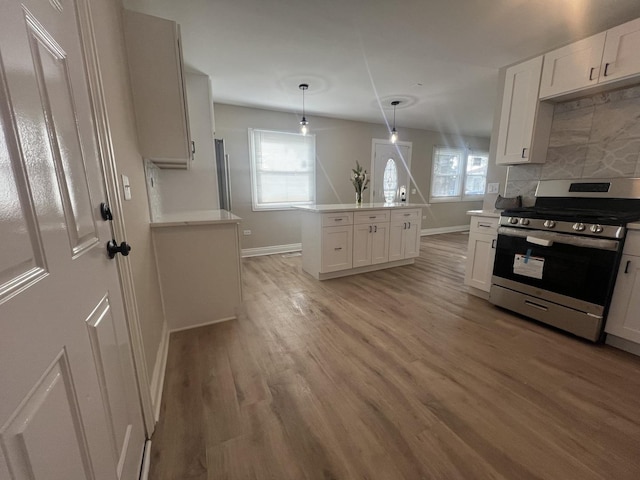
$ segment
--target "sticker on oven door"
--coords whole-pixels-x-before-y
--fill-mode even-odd
[[[544,258],[540,257],[533,257],[528,254],[516,254],[514,259],[513,272],[516,274],[538,279],[542,279],[544,263]]]

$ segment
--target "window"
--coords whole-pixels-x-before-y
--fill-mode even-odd
[[[430,202],[446,202],[480,200],[485,192],[487,170],[488,166],[488,153],[472,151],[464,148],[435,147],[433,158]]]
[[[253,129],[249,129],[250,158],[252,181],[252,198],[253,210],[282,210],[294,205],[309,204],[314,203],[315,195],[315,136]]]

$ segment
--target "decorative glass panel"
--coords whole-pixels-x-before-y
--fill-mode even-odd
[[[397,194],[398,184],[398,174],[396,164],[394,160],[390,158],[387,162],[384,170],[383,181],[383,192],[385,200],[385,203],[390,203],[394,202]]]

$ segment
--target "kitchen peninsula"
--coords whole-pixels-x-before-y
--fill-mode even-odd
[[[317,279],[322,280],[415,263],[413,259],[419,255],[422,209],[426,204],[382,203],[368,203],[363,205],[349,204],[307,205],[295,207],[303,211],[302,220],[302,269]]]
[[[159,273],[163,303],[170,330],[179,330],[236,318],[236,311],[242,301],[239,233],[238,229],[241,218],[225,210],[208,210],[166,214],[156,217],[151,224],[157,266]]]

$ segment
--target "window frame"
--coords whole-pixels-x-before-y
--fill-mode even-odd
[[[248,128],[249,160],[251,183],[251,195],[252,211],[281,211],[292,210],[298,205],[310,205],[315,203],[316,195],[316,139],[314,134],[303,135],[297,132],[283,131],[255,128]],[[260,172],[256,163],[256,143],[255,133],[261,133],[263,132],[273,134],[287,135],[301,137],[303,136],[311,139],[312,143],[312,151],[310,161],[311,168],[309,172],[311,176],[310,182],[311,190],[309,200],[298,202],[286,202],[267,204],[262,204],[258,202],[258,176]]]
[[[480,149],[472,149],[468,147],[460,147],[444,145],[434,145],[433,150],[431,166],[431,172],[429,198],[429,203],[442,203],[465,202],[479,201],[483,199],[486,193],[487,185],[485,172],[485,190],[482,194],[470,195],[465,195],[464,192],[467,180],[471,175],[467,175],[467,169],[469,157],[474,156],[480,156],[487,157],[487,171],[488,169],[488,159],[489,155],[488,151]],[[436,162],[435,163],[436,156],[440,150],[457,151],[461,153],[461,163],[459,169],[459,174],[460,178],[459,187],[456,195],[450,196],[433,196],[434,186],[434,182],[436,178],[435,170]]]

